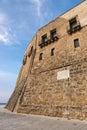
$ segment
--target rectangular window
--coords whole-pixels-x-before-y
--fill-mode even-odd
[[[51,56],[54,56],[55,52],[55,48],[52,48],[51,51]]]
[[[43,53],[40,53],[39,58],[39,60],[42,60],[43,58]]]
[[[47,34],[46,34],[42,36],[42,43],[48,42],[47,41]]]
[[[76,27],[77,26],[77,22],[76,17],[74,18],[69,21],[70,25],[71,30],[72,29]]]
[[[69,25],[67,31],[69,34],[75,33],[75,32],[80,30],[81,28],[80,22],[77,14],[75,17],[69,20]]]
[[[54,29],[50,32],[51,38],[52,39],[53,39],[57,36],[56,31],[56,29]]]
[[[79,39],[75,39],[74,42],[74,47],[76,48],[80,46],[79,43]]]

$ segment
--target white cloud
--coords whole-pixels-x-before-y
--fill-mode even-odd
[[[4,44],[8,44],[9,42],[8,32],[4,32],[4,34],[0,34],[0,41],[4,43]]]
[[[34,29],[35,29],[34,31],[36,31],[36,28],[37,26],[40,27],[46,23],[50,17],[51,14],[47,6],[45,7],[43,6],[46,1],[49,1],[47,0],[23,0],[21,3],[21,0],[17,1],[19,0],[15,0],[14,2],[14,5],[12,9],[10,9],[10,10],[14,9],[13,10],[12,12],[8,10],[6,13],[5,10],[2,10],[2,12],[0,12],[0,45],[1,43],[5,45],[20,44],[23,39],[28,41],[29,35],[32,35],[30,30],[32,27],[33,21],[34,23]],[[13,4],[11,0],[9,4]],[[34,20],[35,18],[35,22]],[[33,28],[32,31],[33,32]],[[16,1],[16,4],[15,2]],[[8,4],[7,5],[8,7]]]
[[[9,27],[10,25],[7,26],[3,25],[1,26],[0,27],[0,42],[4,44],[5,45],[10,45],[15,43],[18,44],[20,42],[18,42],[16,34],[15,35],[14,31],[11,31],[13,30]]]
[[[5,45],[9,45],[14,43],[15,42],[16,43],[18,43],[17,38],[14,32],[11,27],[12,21],[5,13],[0,12],[0,42],[4,44]],[[14,41],[14,42],[13,42],[13,41]]]
[[[0,12],[0,42],[4,42],[2,43],[7,44],[9,41],[8,32],[7,28],[8,20],[7,16],[5,14]],[[5,26],[6,26],[6,27],[5,28]]]
[[[5,13],[0,12],[0,41],[6,44],[9,42],[8,33],[7,29],[8,19],[6,15],[5,14]],[[5,27],[6,25],[6,29]]]
[[[41,16],[41,10],[42,2],[44,1],[38,0],[30,0],[32,4],[33,3],[35,5],[38,17],[39,16]]]
[[[41,16],[41,4],[42,6],[41,0],[32,0],[35,1],[37,8],[37,12],[38,16]]]

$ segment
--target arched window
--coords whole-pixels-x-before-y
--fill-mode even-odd
[[[39,58],[39,60],[42,60],[43,58],[43,53],[40,53]]]

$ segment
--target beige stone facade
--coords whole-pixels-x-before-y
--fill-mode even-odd
[[[38,114],[45,115],[62,117],[71,118],[83,119],[87,119],[87,0],[85,0],[85,1],[63,14],[45,26],[38,30],[36,34],[30,43],[24,55],[23,65],[20,71],[18,79],[16,85],[15,89],[6,107],[10,110],[13,111],[24,113]]]

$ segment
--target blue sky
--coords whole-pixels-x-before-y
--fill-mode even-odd
[[[15,85],[22,62],[23,56],[27,46],[31,40],[37,30],[46,24],[60,15],[72,7],[76,5],[81,2],[83,1],[81,0],[0,0],[0,102],[7,102],[7,101],[11,94],[14,89]]]

